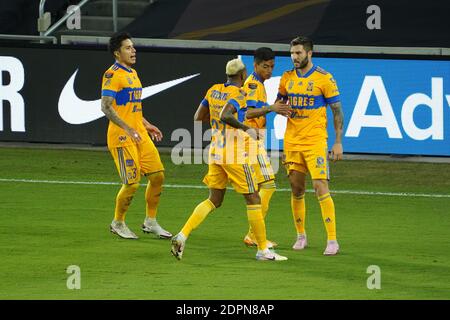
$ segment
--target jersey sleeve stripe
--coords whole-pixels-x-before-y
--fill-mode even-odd
[[[335,103],[340,101],[340,95],[336,95],[336,96],[328,98],[325,98],[325,102],[328,104],[330,104]]]
[[[235,99],[232,99],[228,100],[228,103],[232,105],[236,110],[237,111],[239,111],[240,107],[240,105]]]
[[[115,98],[117,93],[118,92],[111,90],[106,89],[102,90],[102,96],[109,96]]]
[[[200,104],[204,107],[208,108],[209,107],[209,103],[207,99],[204,98],[201,102]]]

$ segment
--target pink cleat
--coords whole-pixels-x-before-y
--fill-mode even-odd
[[[292,248],[295,250],[303,250],[307,245],[307,239],[306,234],[299,234],[295,243]]]
[[[328,256],[332,255],[336,255],[339,251],[339,245],[337,241],[335,240],[331,240],[327,242],[327,246],[323,254]]]

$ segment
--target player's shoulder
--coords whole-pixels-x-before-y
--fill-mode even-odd
[[[260,81],[253,76],[255,75],[251,74],[246,80],[243,87],[244,87],[245,90],[253,90],[257,89],[260,83]]]
[[[104,77],[107,78],[112,78],[119,73],[119,69],[116,64],[112,64],[104,73]]]
[[[284,72],[283,71],[282,78],[289,78],[295,75],[295,70],[294,68],[289,70],[288,70]]]
[[[332,78],[332,74],[321,67],[320,66],[316,66],[314,71],[315,75],[324,78]]]

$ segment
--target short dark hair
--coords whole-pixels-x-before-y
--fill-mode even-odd
[[[266,61],[275,59],[275,54],[271,48],[265,47],[261,47],[257,49],[256,49],[254,53],[254,62],[256,62],[258,64],[264,61]]]
[[[114,52],[119,50],[122,44],[122,41],[127,39],[131,39],[131,35],[129,33],[122,31],[120,32],[118,32],[112,35],[109,41],[108,49],[114,56]]]
[[[313,50],[313,43],[311,39],[305,36],[298,36],[291,41],[290,46],[303,45],[304,49],[308,52]]]

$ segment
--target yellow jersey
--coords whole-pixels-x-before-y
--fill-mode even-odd
[[[256,118],[248,119],[245,118],[245,112],[250,108],[261,108],[268,105],[267,100],[267,96],[264,83],[254,71],[246,80],[244,84],[243,89],[247,95],[245,96],[246,102],[246,107],[240,115],[240,121],[249,126],[254,128],[263,129],[266,127],[266,119],[265,115]]]
[[[116,62],[104,73],[102,83],[102,96],[114,97],[113,108],[121,119],[129,126],[137,131],[142,136],[142,143],[148,136],[146,130],[143,124],[143,117],[141,100],[142,90],[142,85],[135,70],[124,66]],[[134,143],[125,131],[120,127],[110,121],[108,126],[107,141],[109,148],[120,147],[130,145]]]
[[[327,105],[340,101],[339,91],[335,81],[332,75],[321,68],[314,65],[306,74],[302,76],[299,71],[294,69],[283,73],[280,81],[278,95],[279,99],[287,100],[293,110],[292,114],[288,120],[284,140],[284,150],[302,150],[304,146],[310,146],[322,142],[326,142],[327,136],[327,118],[326,109]]]
[[[210,163],[227,164],[239,164],[241,158],[245,153],[245,140],[248,135],[241,130],[230,126],[220,120],[220,114],[225,105],[229,103],[234,106],[237,112],[233,115],[238,119],[238,114],[240,109],[245,108],[245,98],[239,87],[229,83],[223,84],[215,84],[209,89],[201,103],[203,107],[209,108],[210,119],[210,123],[212,130],[212,135],[209,153]]]

